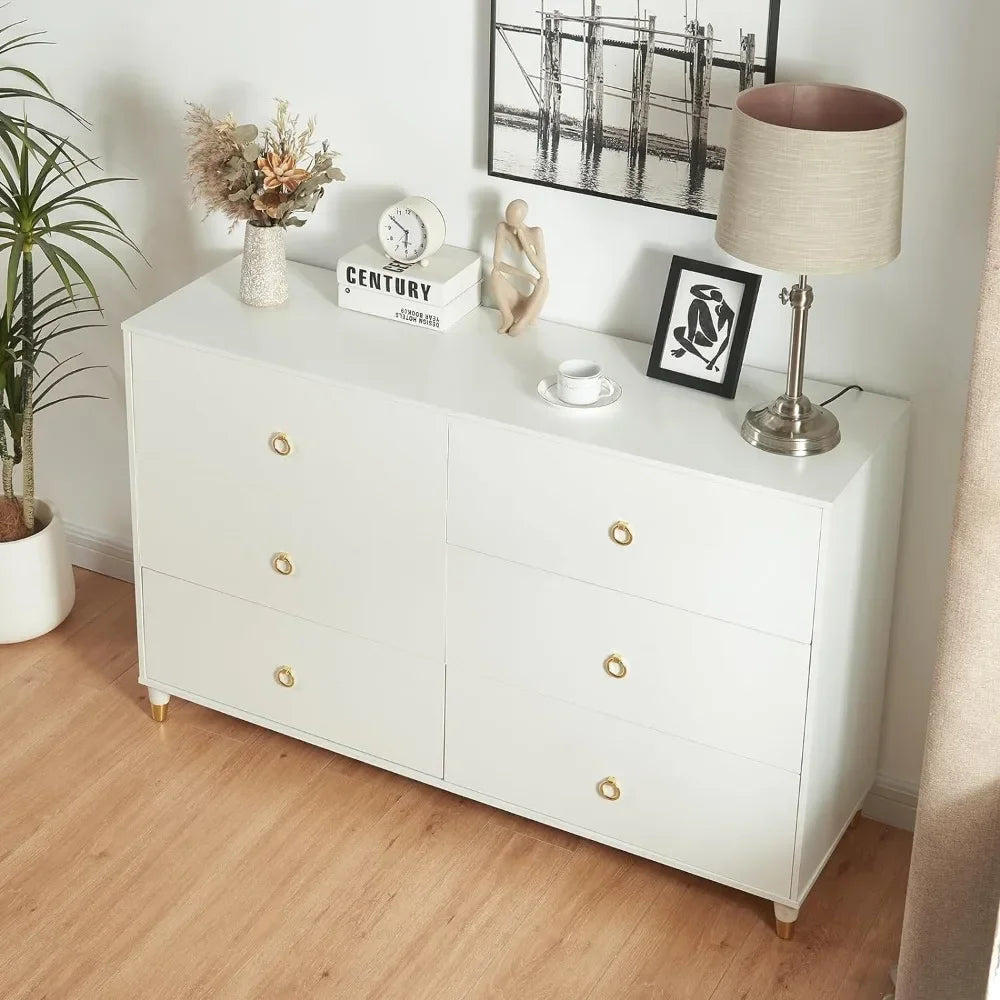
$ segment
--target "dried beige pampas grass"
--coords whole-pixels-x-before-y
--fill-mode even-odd
[[[189,103],[186,116],[188,143],[188,176],[192,183],[194,196],[204,203],[207,214],[219,212],[232,220],[233,227],[241,221],[254,221],[256,214],[250,201],[231,197],[249,185],[255,163],[246,161],[236,136],[239,127],[230,119],[216,119],[204,105]],[[257,129],[251,126],[255,138]]]

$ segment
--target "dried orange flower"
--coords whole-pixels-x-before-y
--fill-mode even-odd
[[[297,167],[297,160],[294,154],[288,153],[283,156],[272,150],[264,157],[257,158],[257,167],[261,170],[264,180],[264,186],[267,191],[281,191],[289,193],[294,191],[300,183],[307,179],[310,175],[309,171]]]

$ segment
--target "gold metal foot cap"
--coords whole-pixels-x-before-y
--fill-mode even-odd
[[[166,703],[164,704],[151,704],[150,707],[151,713],[153,720],[159,723],[165,722],[167,718],[169,705]]]
[[[776,919],[775,924],[777,937],[782,940],[792,940],[794,936],[795,922],[786,922]]]

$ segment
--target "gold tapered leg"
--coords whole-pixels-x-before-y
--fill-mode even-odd
[[[861,810],[858,810],[854,815],[849,825],[849,829],[855,829],[859,824],[862,814]]]
[[[150,707],[153,720],[159,723],[165,722],[168,715],[169,704],[151,704]]]

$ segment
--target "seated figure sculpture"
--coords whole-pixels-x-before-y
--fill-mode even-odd
[[[522,199],[511,201],[507,207],[504,220],[498,225],[494,250],[493,267],[490,277],[490,287],[500,313],[500,333],[516,336],[537,318],[546,300],[549,289],[549,277],[542,229],[525,226],[528,206]],[[518,257],[518,266],[504,259],[508,248]],[[532,273],[519,265],[522,254],[536,273]]]

